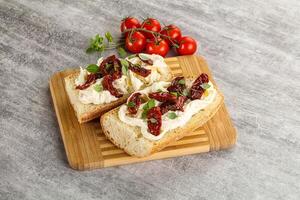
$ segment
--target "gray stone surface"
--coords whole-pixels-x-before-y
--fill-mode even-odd
[[[79,0],[74,1],[56,0],[51,1],[9,0],[0,0],[0,148],[0,199],[82,199],[86,200],[91,199],[300,199],[300,2],[296,0],[277,0],[187,1],[109,1],[103,2]],[[198,54],[205,56],[226,99],[226,103],[239,134],[237,145],[231,150],[143,163],[84,172],[75,171],[69,168],[61,139],[49,92],[48,79],[55,71],[95,62],[96,55],[87,56],[84,52],[88,39],[96,33],[104,33],[107,29],[118,35],[120,19],[128,14],[142,17],[151,16],[159,18],[165,23],[174,23],[181,27],[184,34],[194,36],[200,43]]]

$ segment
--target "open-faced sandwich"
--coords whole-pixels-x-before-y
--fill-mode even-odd
[[[93,64],[88,66],[84,69],[80,67],[80,71],[70,75],[65,78],[65,87],[71,103],[74,109],[79,122],[80,123],[86,122],[98,117],[105,112],[126,102],[128,96],[135,91],[140,90],[150,85],[155,82],[165,80],[171,80],[171,74],[168,67],[161,56],[157,55],[141,54],[136,54],[124,59],[119,59],[113,55],[106,58],[107,59],[99,58],[97,65]]]
[[[180,139],[190,132],[202,125],[214,115],[223,101],[223,96],[210,81],[207,74],[202,73],[200,76],[193,80],[182,77],[177,77],[170,82],[161,81],[153,83],[152,85],[130,95],[126,103],[108,112],[101,117],[101,126],[106,136],[117,146],[125,151],[129,154],[134,156],[141,157],[149,155],[162,149],[172,142]]]

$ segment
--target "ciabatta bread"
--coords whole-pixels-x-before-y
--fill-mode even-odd
[[[179,127],[175,129],[168,131],[161,139],[157,140],[150,140],[144,137],[141,131],[140,127],[131,126],[121,121],[120,120],[118,115],[119,107],[112,110],[106,113],[102,116],[100,121],[103,131],[107,138],[111,141],[117,146],[132,156],[141,157],[147,156],[164,148],[169,144],[180,139],[192,131],[206,123],[218,110],[222,103],[224,99],[223,95],[216,88],[217,94],[213,102],[193,116],[183,127]]]
[[[65,88],[71,104],[74,110],[77,117],[79,123],[83,123],[91,120],[96,118],[100,116],[104,113],[126,102],[126,100],[129,95],[130,94],[126,94],[117,100],[112,102],[98,105],[92,104],[84,104],[80,102],[78,97],[79,95],[79,90],[75,89],[75,80],[78,76],[80,72],[77,72],[65,77]]]

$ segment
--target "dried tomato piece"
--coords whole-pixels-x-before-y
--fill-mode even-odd
[[[76,85],[76,89],[82,90],[87,88],[91,85],[96,82],[97,75],[95,74],[88,74],[87,77],[87,79],[85,83],[81,85],[77,86]]]
[[[204,92],[204,89],[200,87],[201,88],[195,89],[191,89],[190,92],[190,97],[192,100],[199,99],[201,98]]]
[[[112,74],[117,71],[121,71],[121,63],[119,59],[114,55],[113,55],[111,56],[110,56],[103,60],[99,67],[100,71],[103,76],[108,74]]]
[[[196,99],[200,99],[205,91],[202,87],[201,84],[206,83],[210,82],[209,81],[208,75],[204,73],[203,73],[194,81],[190,90],[190,97],[192,100]]]
[[[132,94],[128,100],[127,108],[129,113],[132,114],[136,114],[138,110],[140,105],[141,105],[142,101],[140,97],[141,95],[141,93],[136,93]]]
[[[150,59],[145,59],[140,56],[140,54],[137,54],[138,58],[143,62],[150,65],[153,65],[153,61]]]
[[[206,73],[202,73],[200,76],[203,83],[208,83],[209,82],[209,78],[207,74]]]
[[[152,92],[154,93],[149,93],[148,97],[149,95],[149,97],[161,102],[172,101],[170,102],[175,102],[177,98],[178,97],[167,92]]]
[[[173,80],[171,83],[171,85],[166,89],[170,92],[176,92],[182,94],[184,89],[186,88],[185,81],[184,77],[180,76],[182,77],[177,77],[174,79]]]
[[[104,76],[102,81],[102,85],[104,89],[109,91],[111,95],[115,96],[115,97],[119,98],[123,96],[124,95],[120,94],[116,88],[114,88],[113,84],[112,84],[114,80],[112,75],[107,75],[105,76]]]
[[[176,110],[175,103],[169,102],[164,102],[158,107],[160,107],[162,115],[169,111],[170,110],[174,111]]]
[[[185,102],[186,102],[187,98],[186,96],[179,96],[175,104],[176,111],[177,110],[179,110],[183,112],[184,111],[183,107]]]
[[[162,114],[160,110],[160,107],[154,107],[150,109],[149,108],[147,115],[147,121],[148,129],[150,133],[156,136],[160,134],[160,130],[162,123]]]
[[[129,70],[130,70],[139,75],[143,77],[147,77],[150,73],[151,75],[151,70],[147,69],[135,64],[133,64],[129,62]]]
[[[163,102],[160,106],[162,115],[163,114],[164,114],[170,110],[173,111],[179,110],[183,112],[184,111],[183,108],[184,104],[188,98],[185,96],[179,96],[176,101],[177,102],[169,102],[171,101]]]

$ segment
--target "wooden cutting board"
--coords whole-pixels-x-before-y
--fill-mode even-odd
[[[234,127],[224,104],[220,108],[213,118],[208,121],[205,125],[190,133],[185,137],[178,141],[170,145],[161,151],[145,158],[137,158],[130,156],[107,140],[101,130],[99,119],[83,124],[78,123],[72,107],[69,102],[64,86],[64,77],[73,72],[74,68],[56,73],[50,78],[50,88],[54,106],[60,128],[61,134],[65,148],[66,154],[71,168],[78,170],[83,170],[107,167],[159,159],[186,155],[224,149],[229,148],[235,144],[236,140],[236,131]],[[165,61],[171,69],[173,75],[178,76],[196,76],[203,72],[208,74],[211,81],[215,84],[210,71],[204,59],[198,56],[182,56],[176,57],[166,58]]]

